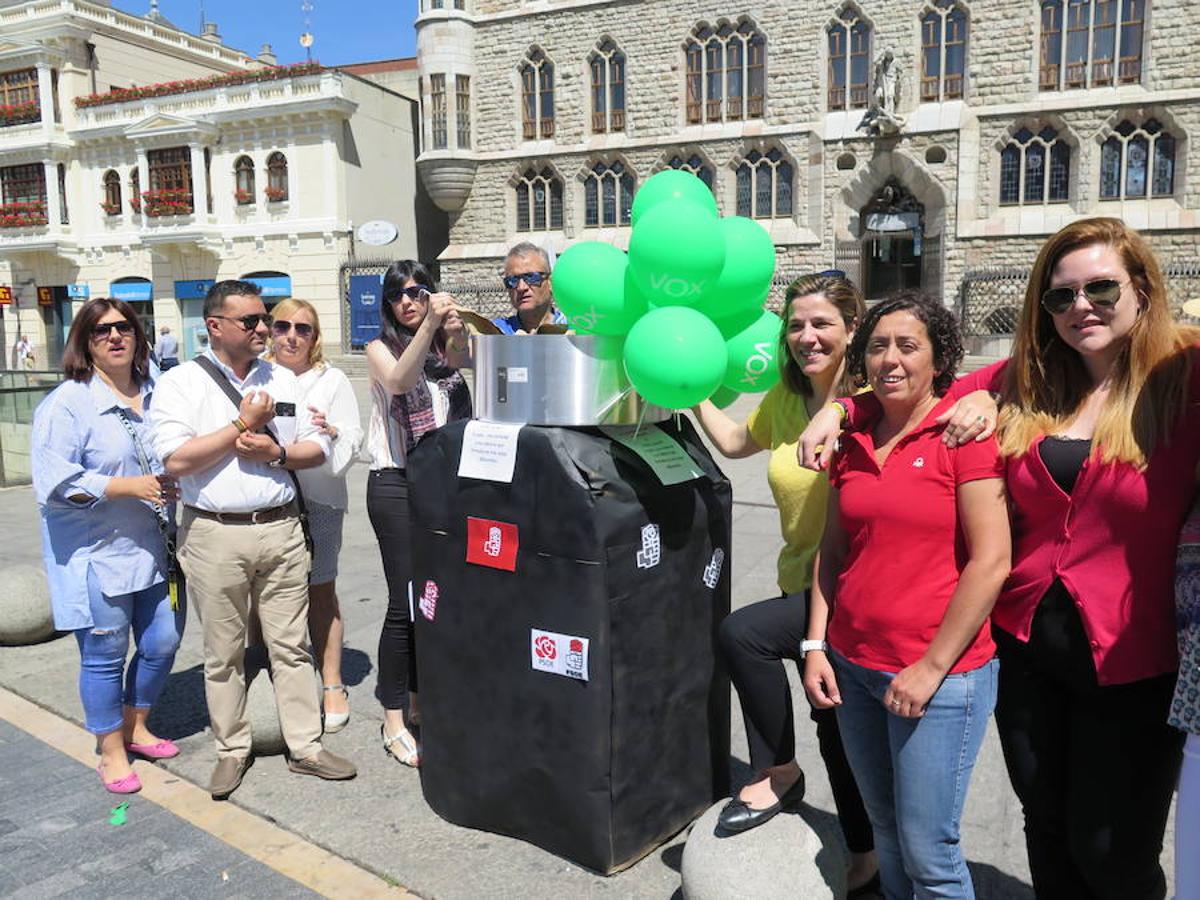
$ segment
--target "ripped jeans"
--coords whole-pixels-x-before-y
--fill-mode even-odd
[[[159,695],[171,670],[185,622],[185,609],[171,610],[166,582],[129,594],[108,597],[103,594],[94,575],[89,573],[88,584],[93,627],[74,631],[82,655],[79,687],[87,731],[97,735],[121,730],[123,723],[123,707],[150,708]],[[131,625],[136,649],[126,668]]]

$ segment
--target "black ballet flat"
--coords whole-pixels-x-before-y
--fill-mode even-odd
[[[763,824],[784,810],[798,807],[802,801],[805,794],[805,778],[802,771],[797,780],[776,803],[762,809],[753,809],[744,801],[735,797],[722,809],[718,817],[718,827],[727,832],[738,833],[750,830]]]

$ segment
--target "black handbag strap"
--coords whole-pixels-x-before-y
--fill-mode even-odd
[[[193,360],[206,371],[235,407],[235,413],[240,414],[240,404],[243,397],[231,383],[227,377],[213,361],[206,356],[200,355]],[[300,482],[294,470],[285,469],[291,480],[293,485],[306,546],[310,554],[313,552],[313,543],[310,531],[307,508]],[[279,436],[268,423],[258,430],[268,435],[282,448]]]

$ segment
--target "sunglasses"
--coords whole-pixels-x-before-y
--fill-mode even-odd
[[[394,300],[399,300],[401,296],[405,296],[412,300],[421,301],[426,301],[430,295],[429,291],[423,286],[419,285],[411,285],[401,289],[400,294]]]
[[[275,336],[281,337],[287,335],[293,328],[299,337],[304,338],[310,338],[314,333],[314,326],[306,323],[294,323],[287,320],[278,319],[273,321],[272,326],[272,331]]]
[[[231,317],[216,315],[210,316],[210,318],[222,319],[237,322],[247,332],[256,330],[260,322],[270,328],[274,318],[269,314],[263,314],[250,314],[239,317]]]
[[[109,337],[114,328],[120,336],[130,336],[134,331],[134,324],[124,319],[123,320],[114,322],[95,324],[91,329],[91,337],[95,340],[103,340]]]
[[[1098,279],[1085,283],[1081,288],[1067,287],[1054,288],[1044,291],[1041,298],[1042,306],[1052,315],[1062,314],[1074,304],[1077,295],[1080,289],[1093,307],[1109,309],[1113,307],[1119,300],[1124,283],[1111,279]]]
[[[531,272],[504,276],[502,278],[505,288],[509,290],[515,290],[523,279],[529,287],[537,287],[549,278],[549,273],[543,272]]]

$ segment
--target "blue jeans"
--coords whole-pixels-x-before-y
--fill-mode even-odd
[[[843,743],[873,827],[883,889],[888,900],[918,898],[974,898],[973,884],[960,845],[960,821],[973,767],[996,701],[999,665],[996,659],[973,671],[947,676],[931,700],[923,717],[911,719],[892,714],[884,707],[883,696],[895,674],[864,668],[833,652],[832,658],[843,703],[836,710]]]
[[[129,594],[108,597],[103,594],[94,575],[89,573],[88,584],[93,627],[74,631],[81,653],[79,686],[87,730],[95,734],[105,734],[122,729],[123,707],[150,708],[159,695],[171,670],[185,623],[183,603],[177,612],[171,609],[166,582]],[[132,625],[136,649],[126,670],[125,665]]]

